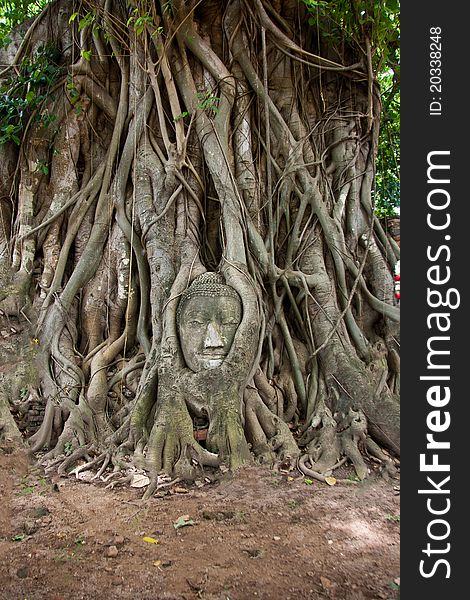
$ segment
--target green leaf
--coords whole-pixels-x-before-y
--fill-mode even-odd
[[[188,519],[182,516],[177,519],[173,524],[173,526],[176,530],[182,527],[194,525],[194,521],[193,520],[188,518]]]
[[[82,50],[80,55],[88,61],[90,61],[91,57],[91,50]]]
[[[180,120],[181,119],[182,119],[189,115],[190,113],[186,111],[184,111],[179,115],[174,118],[174,120],[175,122]]]
[[[92,24],[95,20],[95,14],[92,12],[88,12],[79,22],[78,31],[80,32],[86,27]]]
[[[400,522],[400,515],[387,515],[385,518],[390,521],[395,522]]]
[[[74,13],[73,12],[68,21],[69,24],[73,22],[77,17],[79,13],[77,12]]]

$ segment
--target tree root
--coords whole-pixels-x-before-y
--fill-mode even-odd
[[[350,459],[354,466],[357,475],[361,481],[368,476],[368,468],[362,456],[360,446],[364,448],[367,428],[367,422],[363,412],[350,409],[345,421],[342,425],[345,429],[341,433],[340,437],[342,450],[342,453]]]
[[[156,476],[158,477],[153,477],[148,487],[143,496],[143,500],[147,500],[159,491],[171,487],[183,480],[179,476],[173,479],[164,474]]]
[[[67,469],[79,460],[84,458],[88,461],[92,460],[89,454],[90,447],[82,447],[76,449],[71,455],[64,459],[60,465],[57,469],[58,476],[63,476],[67,474]]]
[[[385,477],[395,477],[397,474],[397,470],[394,463],[391,459],[376,443],[370,436],[367,436],[366,441],[366,447],[370,455],[374,457],[382,463],[383,467],[383,473]]]
[[[318,433],[311,429],[306,431],[302,439],[304,444],[310,439],[307,448],[307,453],[298,460],[298,469],[304,474],[323,482],[327,482],[325,478],[331,475],[333,471],[341,466],[348,460],[352,463],[358,478],[361,481],[368,477],[370,471],[363,457],[367,450],[376,459],[383,464],[383,472],[387,475],[392,476],[396,475],[396,469],[392,461],[367,434],[367,421],[362,411],[350,409],[348,413],[338,425],[328,409],[325,409],[322,419],[322,426]]]
[[[310,461],[315,465],[313,469],[321,473],[326,473],[340,460],[341,454],[341,445],[337,433],[337,424],[328,408],[324,407],[318,425],[321,425],[319,432],[315,432],[313,440],[308,444],[307,451],[312,460]]]
[[[354,484],[359,482],[348,479],[340,479],[334,478],[334,482],[330,479],[331,475],[325,475],[314,470],[307,465],[309,459],[308,455],[304,455],[299,458],[297,465],[298,470],[305,475],[323,483],[326,483],[330,485],[333,483],[337,483]],[[332,469],[328,472],[331,473]],[[337,466],[340,466],[339,462]]]
[[[193,435],[193,425],[191,417],[182,398],[173,397],[163,401],[158,412],[149,438],[147,454],[147,467],[151,474],[152,480],[156,479],[162,472],[168,475],[174,474],[184,479],[193,479],[195,475],[194,463],[215,467],[220,465],[220,460],[218,456],[208,451],[198,444]]]
[[[247,388],[244,395],[245,401],[245,414],[247,435],[253,451],[260,462],[264,463],[273,464],[277,461],[285,463],[293,462],[299,454],[299,449],[287,424],[270,410],[263,401],[258,391],[254,388]]]
[[[78,480],[79,478],[79,474],[91,469],[97,465],[101,463],[107,466],[109,463],[109,455],[106,453],[101,453],[99,455],[85,463],[86,464],[79,465],[73,469],[70,473],[75,475]],[[94,476],[94,478],[98,478],[98,475],[101,476],[103,468],[101,467],[97,475]],[[108,460],[106,461],[106,457]]]
[[[105,486],[105,489],[114,489],[115,486],[121,485],[123,486],[131,483],[132,481],[133,476],[134,475],[130,474],[128,475],[119,477],[119,479],[114,479],[109,483]],[[111,475],[117,476],[120,473],[116,472]],[[109,481],[109,479],[106,480]]]

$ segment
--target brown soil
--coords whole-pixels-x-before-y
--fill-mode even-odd
[[[80,599],[177,600],[208,600],[399,599],[399,503],[398,480],[388,481],[373,477],[361,484],[338,484],[332,487],[316,482],[308,485],[293,473],[289,475],[252,466],[205,487],[183,486],[145,503],[141,500],[142,490],[127,487],[110,489],[68,478],[51,478],[31,469],[25,456],[4,448],[0,453],[0,486],[2,499],[0,513],[0,597],[6,600],[76,600]],[[183,514],[194,523],[177,529],[173,525]],[[154,538],[158,543],[145,542],[144,537]]]

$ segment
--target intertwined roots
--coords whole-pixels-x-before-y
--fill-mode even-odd
[[[367,475],[366,454],[393,468],[383,448],[395,455],[399,452],[399,361],[398,314],[391,275],[400,251],[374,218],[371,198],[380,100],[373,76],[370,44],[336,46],[326,32],[308,24],[301,2],[218,2],[128,3],[95,0],[83,3],[71,17],[69,2],[54,2],[31,26],[10,67],[0,76],[12,95],[33,93],[41,98],[19,118],[21,140],[1,145],[1,307],[5,316],[22,320],[30,329],[28,396],[47,403],[41,428],[28,440],[33,452],[45,451],[62,474],[73,468],[122,471],[131,465],[151,471],[154,484],[161,470],[187,478],[201,465],[237,467],[253,456],[266,463],[297,464],[304,473],[325,480],[338,465],[351,460],[360,479]],[[242,301],[243,316],[227,359],[219,368],[196,374],[185,366],[179,343],[176,318],[179,299],[193,279],[207,270],[220,272]],[[37,64],[37,82],[28,65]],[[207,429],[205,442],[196,430]]]

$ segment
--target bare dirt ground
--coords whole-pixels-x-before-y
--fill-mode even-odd
[[[144,503],[141,489],[127,488],[109,489],[70,478],[47,477],[39,470],[32,469],[25,455],[2,448],[0,452],[0,598],[7,600],[77,600],[81,599],[176,600],[301,600],[306,599],[397,600],[399,596],[399,482],[373,477],[360,484],[340,484],[330,487],[318,482],[308,485],[293,473],[289,475],[252,466],[200,488],[184,485]],[[190,524],[175,529],[174,525],[181,516]]]

